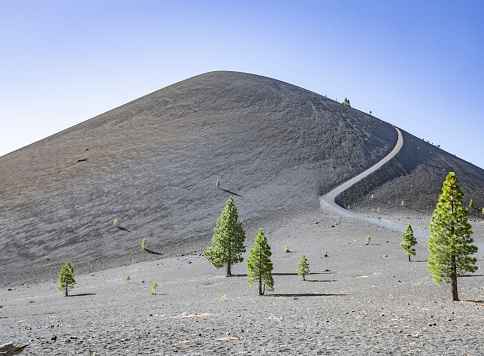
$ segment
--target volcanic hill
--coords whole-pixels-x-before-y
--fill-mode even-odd
[[[0,261],[0,287],[13,278],[23,281],[40,280],[49,272],[55,277],[58,270],[69,259],[80,273],[131,263],[132,257],[138,260],[203,250],[210,242],[216,220],[230,195],[234,197],[249,238],[266,222],[276,223],[301,212],[319,209],[318,197],[375,164],[393,149],[398,134],[391,124],[312,92],[271,78],[236,72],[210,72],[179,82],[121,106],[0,158],[0,248],[3,257]],[[443,180],[449,171],[456,171],[468,200],[472,197],[477,207],[484,207],[484,171],[403,131],[403,149],[390,163],[337,198],[341,205],[365,209],[375,206],[375,201],[386,209],[406,209],[428,212],[435,206]],[[140,254],[142,237],[147,237],[150,254]],[[125,230],[112,226],[115,218]],[[218,178],[221,182],[220,190],[214,186]]]

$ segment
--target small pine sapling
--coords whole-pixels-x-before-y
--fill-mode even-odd
[[[116,217],[113,222],[113,225],[116,226],[118,225],[118,221]]]
[[[365,244],[368,245],[369,245],[370,241],[371,241],[371,237],[369,236],[367,236],[365,240]]]
[[[130,281],[130,276],[129,275],[124,279],[128,282]]]
[[[405,250],[405,256],[408,256],[408,260],[410,263],[411,259],[411,255],[416,255],[416,248],[412,248],[417,244],[417,240],[414,236],[412,228],[410,224],[408,224],[406,229],[402,235],[403,242],[399,245]]]
[[[220,179],[217,179],[216,184],[216,188],[219,188],[220,186]]]
[[[151,289],[149,294],[152,295],[157,295],[158,293],[156,291],[157,286],[158,288],[158,284],[157,282],[153,282],[151,285]]]
[[[132,260],[132,264],[135,264],[136,262],[134,258]]]
[[[309,265],[305,255],[302,255],[300,262],[298,263],[298,267],[297,271],[298,275],[302,275],[304,281],[306,281],[305,276],[310,274]]]
[[[290,251],[289,246],[290,245],[286,244],[284,246],[284,251],[285,253],[289,253]]]
[[[71,290],[76,282],[74,278],[74,271],[72,266],[69,261],[64,265],[59,273],[59,285],[57,288],[61,291],[65,291],[65,295],[67,298],[68,294],[68,291]]]
[[[142,249],[143,249],[145,250],[147,246],[147,242],[146,238],[143,238],[141,245]]]
[[[469,205],[469,207],[473,208],[474,206],[473,199],[471,199]]]

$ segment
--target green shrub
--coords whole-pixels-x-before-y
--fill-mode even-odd
[[[153,282],[151,285],[151,289],[149,294],[152,295],[154,295],[158,294],[156,291],[157,286],[158,288],[158,284],[157,282]]]

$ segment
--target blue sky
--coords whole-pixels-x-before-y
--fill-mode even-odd
[[[481,103],[484,98],[484,1],[438,1],[346,0],[242,1],[129,1],[125,0],[107,1],[20,1],[0,0],[0,156],[168,85],[205,72],[216,70],[230,70],[253,73],[285,81],[340,101],[347,96],[354,107],[367,112],[441,146],[445,150],[484,168],[484,156],[479,143],[484,133]]]

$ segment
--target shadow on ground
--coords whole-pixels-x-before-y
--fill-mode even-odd
[[[306,293],[296,294],[291,293],[287,294],[268,294],[264,296],[271,297],[309,297],[328,296],[346,296],[346,294],[334,294],[314,293]]]
[[[234,192],[224,189],[220,188],[221,190],[234,196],[240,197],[244,197]]]
[[[146,249],[145,250],[146,252],[151,254],[158,255],[163,255],[163,253],[157,252],[152,250]]]

